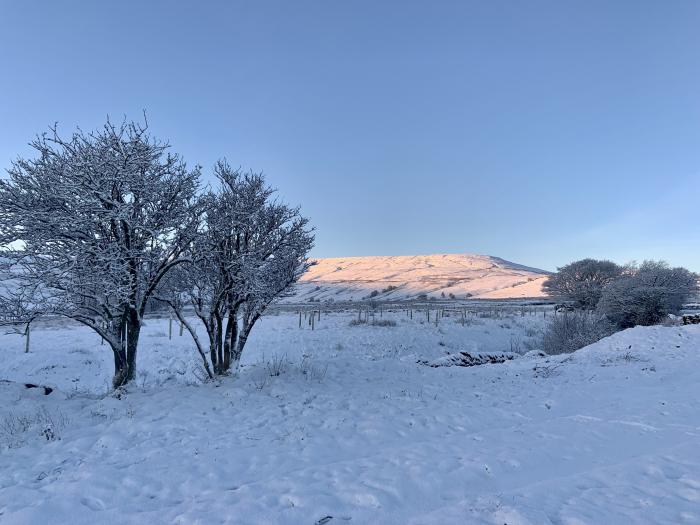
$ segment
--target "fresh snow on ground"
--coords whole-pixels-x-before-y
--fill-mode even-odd
[[[542,285],[549,274],[545,271],[510,262],[497,257],[472,254],[438,254],[411,256],[374,256],[314,259],[316,264],[309,269],[296,287],[296,295],[289,301],[354,301],[366,299],[374,292],[383,300],[398,300],[413,299],[423,294],[429,297],[440,298],[453,296],[459,300],[467,297],[495,299],[543,297]]]
[[[20,335],[0,335],[0,413],[0,524],[66,523],[77,524],[217,524],[517,524],[700,523],[700,326],[633,328],[570,355],[537,358],[533,353],[504,363],[471,367],[430,367],[416,363],[463,351],[483,352],[528,351],[544,321],[542,314],[522,316],[519,312],[497,318],[441,318],[437,327],[415,312],[412,320],[403,311],[383,312],[396,326],[349,326],[357,312],[324,313],[313,331],[293,313],[266,316],[255,330],[238,377],[205,384],[197,382],[197,359],[187,335],[168,338],[168,320],[149,320],[142,334],[139,377],[125,394],[106,394],[111,374],[111,354],[95,335],[81,327],[58,323],[39,326],[32,332],[31,351],[26,355]],[[25,381],[57,388],[50,395],[22,386]]]

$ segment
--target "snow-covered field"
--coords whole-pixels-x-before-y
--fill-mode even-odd
[[[168,320],[150,320],[142,333],[139,379],[122,396],[107,395],[112,359],[107,347],[85,328],[59,324],[34,329],[28,355],[21,336],[0,335],[0,380],[0,423],[0,523],[140,524],[144,523],[315,524],[555,524],[700,523],[700,326],[628,329],[572,355],[552,357],[522,357],[506,363],[473,367],[428,367],[417,363],[460,351],[500,352],[531,347],[544,320],[541,314],[523,316],[517,311],[500,319],[473,317],[463,326],[454,316],[429,324],[416,313],[411,321],[402,310],[382,314],[397,326],[349,326],[356,312],[324,314],[313,332],[295,313],[266,316],[253,332],[239,377],[199,384],[196,355],[187,336],[168,338]],[[50,395],[22,386],[26,381],[57,388]]]

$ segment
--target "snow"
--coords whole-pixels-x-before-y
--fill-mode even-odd
[[[373,292],[378,292],[378,299],[391,301],[417,298],[421,294],[437,298],[449,298],[451,293],[456,299],[474,298],[497,299],[544,297],[542,285],[548,276],[548,272],[514,263],[492,256],[469,254],[437,254],[414,256],[377,256],[313,259],[314,264],[299,281],[296,293],[288,302],[319,301],[355,301],[365,299]]]
[[[501,318],[471,317],[464,327],[455,316],[428,324],[417,311],[411,320],[404,311],[382,312],[397,326],[349,326],[357,312],[323,312],[313,331],[293,313],[265,316],[252,333],[239,376],[201,385],[196,379],[197,358],[192,343],[175,329],[169,341],[167,319],[149,320],[143,330],[139,377],[123,396],[106,395],[111,373],[109,348],[85,328],[60,323],[38,326],[32,333],[32,349],[26,355],[20,335],[0,335],[0,378],[13,382],[0,382],[0,523],[64,523],[395,524],[481,523],[500,524],[700,523],[700,413],[697,400],[700,387],[700,326],[633,328],[570,355],[538,358],[534,352],[505,363],[470,367],[430,367],[416,363],[461,352],[508,352],[518,340],[521,354],[531,347],[544,320],[541,312],[514,312]],[[9,414],[28,422],[26,431],[6,436]],[[49,395],[23,386],[24,381],[58,388]],[[53,439],[45,438],[47,425],[56,431]]]

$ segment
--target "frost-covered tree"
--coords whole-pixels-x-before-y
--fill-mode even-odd
[[[599,311],[620,328],[626,328],[638,325],[652,325],[660,322],[670,314],[678,314],[684,303],[698,291],[698,275],[682,267],[672,268],[664,261],[645,261],[638,267],[632,266],[627,274],[605,286],[598,307]]]
[[[68,317],[88,326],[104,338],[113,351],[115,368],[113,383],[115,387],[123,385],[134,377],[139,336],[147,303],[166,274],[185,259],[184,252],[191,244],[198,222],[195,200],[200,169],[189,170],[178,156],[169,152],[169,146],[149,137],[146,124],[124,123],[117,126],[108,121],[102,129],[92,133],[76,132],[68,139],[61,138],[54,127],[30,143],[36,152],[35,158],[16,160],[9,170],[9,178],[0,182],[0,236],[5,274],[14,276],[5,300],[11,302],[12,296],[23,297],[24,310],[17,317],[29,316],[37,312]]]
[[[573,302],[576,307],[584,309],[594,309],[600,299],[604,286],[613,281],[622,275],[624,268],[608,260],[597,260],[589,258],[573,262],[560,268],[545,281],[543,288],[548,295],[565,300]]]
[[[308,267],[306,256],[313,244],[314,238],[307,219],[301,216],[299,209],[290,207],[273,199],[274,191],[266,184],[263,176],[233,169],[224,161],[218,161],[214,171],[219,184],[218,189],[202,197],[205,209],[201,230],[191,246],[192,263],[179,267],[166,291],[159,297],[170,305],[191,334],[210,374],[225,374],[238,364],[252,328],[272,301],[284,294]],[[207,349],[183,314],[190,305],[205,328],[209,344]]]

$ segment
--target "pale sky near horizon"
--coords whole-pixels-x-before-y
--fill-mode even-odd
[[[285,201],[299,205],[317,228],[316,257],[473,252],[493,255],[548,270],[586,256],[625,262],[653,257],[700,272],[700,1],[592,1],[374,2],[370,1],[234,2],[49,2],[0,0],[0,168],[6,169],[17,155],[30,155],[26,142],[56,120],[67,134],[78,125],[87,130],[100,126],[107,115],[138,119],[146,109],[153,134],[168,141],[191,164],[202,164],[206,174],[218,157],[226,156],[232,164],[265,173]]]

